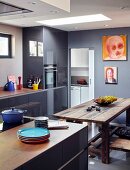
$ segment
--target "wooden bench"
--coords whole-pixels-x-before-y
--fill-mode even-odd
[[[110,148],[116,150],[125,151],[127,151],[125,152],[130,151],[130,140],[126,139],[118,138],[112,138],[111,145],[110,143]]]

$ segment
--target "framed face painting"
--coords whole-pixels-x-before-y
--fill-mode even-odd
[[[126,51],[127,53],[126,44],[126,35],[116,35],[112,36],[103,36],[102,39],[102,54],[103,60],[127,60]]]
[[[104,72],[105,84],[117,84],[117,67],[104,67]]]

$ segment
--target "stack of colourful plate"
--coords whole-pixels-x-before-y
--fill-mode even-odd
[[[25,143],[41,143],[47,140],[48,140],[49,136],[50,138],[50,133],[48,129],[44,128],[41,128],[38,127],[34,128],[24,128],[20,129],[17,131],[17,135],[19,140]]]

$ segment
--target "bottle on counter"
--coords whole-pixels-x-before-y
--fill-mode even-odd
[[[32,88],[32,80],[30,79],[28,79],[27,83],[27,87],[30,88]]]
[[[27,80],[27,88],[32,88],[32,84],[33,84],[31,76],[29,76],[29,78]]]
[[[21,81],[21,76],[19,76],[18,79],[18,87],[17,85],[19,91],[20,89],[21,91],[22,86]]]
[[[39,81],[38,85],[39,83],[39,89],[43,89],[43,77],[41,76],[40,75],[38,83]]]

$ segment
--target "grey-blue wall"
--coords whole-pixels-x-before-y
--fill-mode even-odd
[[[84,47],[90,48],[94,48],[95,54],[95,97],[97,97],[103,95],[114,95],[120,97],[130,97],[130,55],[129,51],[130,37],[130,28],[117,28],[113,29],[105,29],[93,30],[83,31],[69,32],[68,37],[68,45],[69,49],[72,48],[86,48]],[[127,61],[103,61],[102,58],[102,36],[105,35],[120,35],[123,34],[127,35]],[[104,79],[104,66],[113,66],[118,67],[118,83],[117,85],[113,84],[105,84]]]

